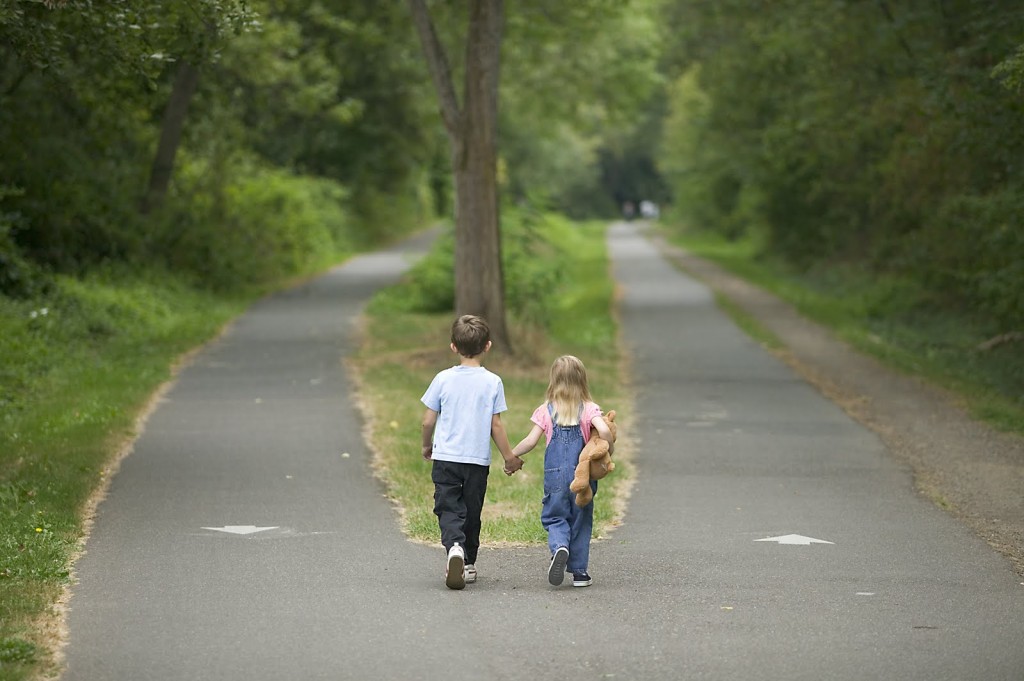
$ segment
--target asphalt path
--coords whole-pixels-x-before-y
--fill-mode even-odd
[[[593,587],[548,586],[546,547],[482,549],[479,581],[456,593],[443,586],[443,549],[406,541],[372,468],[343,359],[354,347],[359,312],[373,290],[396,279],[428,241],[424,237],[351,262],[308,284],[259,303],[184,369],[119,469],[80,561],[70,606],[67,681],[214,679],[601,679],[1023,679],[1024,671],[1024,589],[1007,560],[946,514],[915,494],[910,473],[889,455],[877,436],[857,424],[736,328],[716,307],[708,289],[674,269],[633,224],[615,224],[607,233],[615,277],[621,286],[619,314],[637,396],[632,420],[636,480],[623,525],[592,546]],[[524,428],[507,423],[513,437]]]

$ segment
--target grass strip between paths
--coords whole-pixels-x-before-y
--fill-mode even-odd
[[[614,288],[607,260],[604,223],[575,224],[558,222],[544,230],[559,242],[557,249],[544,255],[543,267],[558,268],[563,274],[557,288],[549,293],[548,325],[523,323],[510,318],[514,349],[512,356],[492,349],[483,364],[502,378],[509,410],[501,416],[513,446],[531,429],[530,414],[544,399],[550,364],[560,354],[575,354],[586,364],[592,395],[605,411],[616,410],[621,436],[615,452],[616,470],[600,482],[595,504],[595,537],[602,537],[618,523],[631,478],[629,451],[631,406],[614,313]],[[420,457],[422,406],[420,398],[436,372],[458,363],[448,347],[452,313],[405,312],[394,301],[403,298],[402,291],[418,284],[412,279],[378,295],[367,308],[362,348],[351,364],[359,377],[361,402],[366,418],[367,436],[375,455],[376,468],[400,514],[403,530],[413,539],[439,544],[439,529],[434,515],[430,463]],[[546,535],[539,521],[543,486],[543,442],[524,457],[525,467],[511,478],[503,474],[500,454],[492,447],[492,467],[483,515],[482,544],[488,546],[546,542]]]

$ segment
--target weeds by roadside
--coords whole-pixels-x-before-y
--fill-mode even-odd
[[[169,377],[171,360],[207,339],[245,306],[242,297],[226,298],[200,292],[168,276],[107,274],[81,280],[61,277],[43,299],[21,300],[0,297],[0,488],[0,680],[21,679],[51,666],[48,615],[70,582],[70,564],[79,549],[87,499],[105,484],[111,455],[132,438],[136,415],[154,390]]]
[[[758,257],[752,241],[732,241],[705,233],[666,233],[667,238],[697,255],[709,259],[793,304],[803,315],[827,327],[855,347],[910,375],[919,375],[962,396],[974,416],[1004,430],[1024,434],[1024,342],[1006,343],[988,350],[979,347],[984,341],[1006,330],[992,326],[992,321],[946,307],[931,298],[924,285],[894,276],[869,276],[862,271],[839,266],[802,273]]]

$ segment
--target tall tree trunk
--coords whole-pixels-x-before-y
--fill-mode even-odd
[[[499,205],[497,182],[497,135],[500,53],[504,20],[503,0],[475,0],[470,7],[470,23],[467,37],[463,117],[458,148],[461,158],[456,158],[455,172],[457,197],[455,286],[457,314],[480,314],[488,320],[495,345],[507,350],[511,348],[505,317],[503,276],[501,259]]]
[[[141,213],[146,214],[161,204],[166,195],[173,172],[174,163],[189,104],[197,89],[199,78],[199,70],[189,62],[182,61],[175,78],[170,97],[162,122],[161,134],[155,158],[152,166],[148,190],[141,203]]]
[[[497,125],[500,54],[504,23],[503,0],[471,0],[469,27],[466,46],[466,65],[464,106],[460,108],[453,85],[449,65],[423,0],[408,0],[440,101],[442,118],[449,135],[456,199],[455,314],[479,314],[488,320],[494,345],[509,352],[511,345],[506,319],[501,258],[499,208],[497,181]]]

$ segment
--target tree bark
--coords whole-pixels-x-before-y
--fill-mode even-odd
[[[409,0],[409,4],[441,105],[441,114],[449,135],[456,198],[455,233],[455,314],[478,314],[488,321],[494,346],[507,351],[512,351],[505,313],[503,272],[501,258],[499,207],[497,180],[497,134],[498,88],[500,77],[500,54],[504,23],[503,0],[471,0],[469,26],[466,47],[466,70],[463,108],[459,107],[447,60],[423,0]]]
[[[169,101],[163,118],[160,139],[152,167],[148,189],[141,203],[141,213],[147,214],[162,203],[166,195],[173,172],[174,164],[189,104],[197,89],[199,78],[199,70],[189,62],[183,60],[176,75]]]

